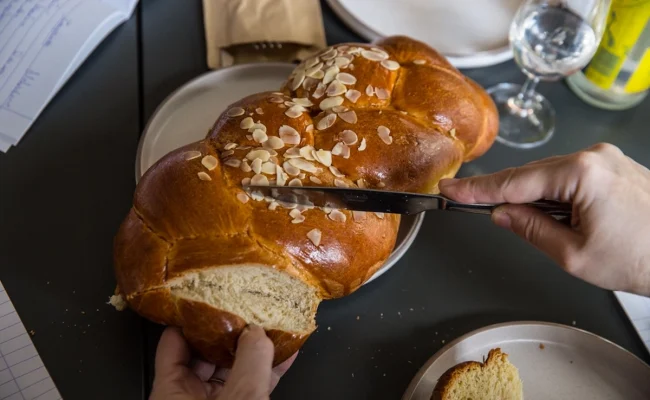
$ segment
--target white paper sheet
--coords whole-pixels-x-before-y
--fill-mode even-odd
[[[30,336],[19,317],[1,282],[0,283],[0,400],[60,400],[61,397],[33,344]]]
[[[0,5],[0,151],[6,151],[12,145],[16,145],[51,99],[99,43],[116,27],[130,17],[138,0],[1,0]]]
[[[650,298],[644,297],[623,292],[615,292],[615,294],[626,313],[650,353]]]

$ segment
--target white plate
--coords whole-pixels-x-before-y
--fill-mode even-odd
[[[524,399],[529,400],[569,399],[574,400],[602,400],[606,399],[645,400],[650,399],[650,367],[631,353],[619,346],[594,334],[568,326],[541,322],[514,322],[485,327],[461,337],[444,347],[423,366],[409,386],[402,400],[429,400],[439,377],[456,364],[470,360],[481,361],[492,348],[500,347],[519,370],[524,388]]]
[[[406,35],[427,43],[445,55],[453,65],[459,68],[474,68],[497,64],[513,58],[509,47],[508,36],[509,27],[516,11],[522,0],[328,0],[329,5],[340,18],[353,30],[368,40],[373,41],[384,36],[399,35]]]
[[[209,72],[198,77],[187,83],[172,93],[164,100],[151,117],[140,140],[136,161],[136,182],[157,161],[171,151],[185,145],[205,138],[218,116],[231,104],[248,95],[264,91],[278,91],[295,67],[291,64],[277,63],[240,65]],[[416,216],[403,216],[401,221],[395,248],[385,263],[366,283],[375,279],[387,271],[401,258],[411,245],[417,234],[424,218],[424,212]]]

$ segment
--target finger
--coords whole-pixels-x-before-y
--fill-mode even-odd
[[[197,376],[200,380],[205,382],[209,380],[213,375],[215,373],[216,367],[215,365],[206,361],[199,359],[195,359],[190,362],[190,368]]]
[[[173,327],[167,327],[164,331],[158,344],[156,354],[155,365],[156,375],[165,375],[175,371],[180,367],[186,367],[190,360],[190,350],[188,345],[183,337],[179,328]]]
[[[575,185],[571,176],[566,173],[564,164],[557,163],[542,165],[527,165],[520,167],[507,169],[493,174],[462,179],[442,180],[439,184],[441,193],[457,201],[468,203],[522,203],[534,201],[541,199],[550,199],[564,201],[569,201],[575,190]]]
[[[492,219],[495,224],[512,231],[545,253],[555,261],[564,267],[579,253],[583,240],[580,234],[564,224],[532,207],[511,204],[499,207],[492,213]]]
[[[291,366],[295,360],[298,354],[298,351],[286,360],[280,364],[273,368],[272,373],[270,391],[272,392],[277,385],[279,381],[282,377],[288,370]]]
[[[239,339],[233,367],[229,375],[222,393],[222,397],[230,399],[247,399],[268,398],[270,393],[269,389],[271,384],[271,370],[274,353],[274,348],[271,341],[261,327],[251,325],[244,330]]]

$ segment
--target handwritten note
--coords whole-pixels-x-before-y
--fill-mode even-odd
[[[640,296],[622,292],[615,292],[615,294],[630,320],[650,353],[650,298]]]
[[[19,317],[1,282],[0,283],[0,400],[59,400],[61,397],[33,344],[30,336]]]
[[[138,0],[0,0],[0,151],[7,151],[11,145],[16,145],[51,99],[80,65],[103,39],[116,27],[130,17]]]

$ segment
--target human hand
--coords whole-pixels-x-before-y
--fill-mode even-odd
[[[572,275],[606,289],[628,291],[650,297],[650,171],[623,154],[617,147],[607,144],[600,144],[583,151],[565,156],[557,156],[509,169],[490,175],[440,181],[441,193],[455,200],[468,203],[513,203],[499,207],[492,213],[492,219],[497,225],[511,230],[547,254]],[[541,199],[554,200],[573,204],[573,220],[571,228],[532,208],[518,204]]]
[[[296,358],[297,353],[281,364],[272,369],[274,346],[261,327],[249,325],[239,337],[235,360],[232,370],[218,369],[212,364],[200,360],[192,363],[190,348],[178,328],[172,327],[166,328],[158,344],[155,363],[155,377],[150,400],[251,400],[269,399],[269,395]]]

